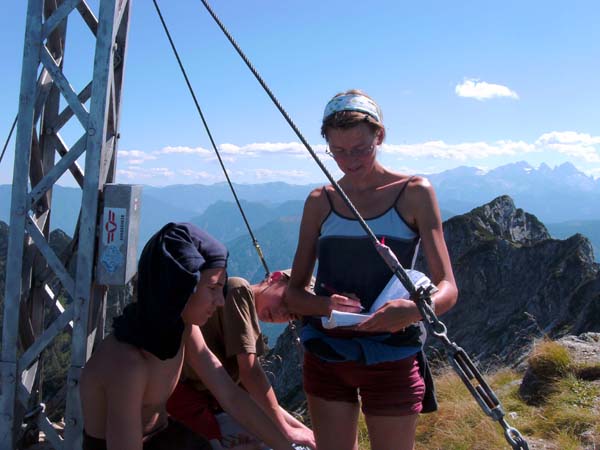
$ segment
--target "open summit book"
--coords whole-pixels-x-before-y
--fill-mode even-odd
[[[398,278],[393,274],[387,284],[383,289],[374,302],[368,312],[364,313],[355,313],[343,312],[334,310],[329,317],[321,317],[323,328],[330,329],[340,327],[354,326],[368,319],[376,311],[387,303],[388,301],[402,298],[409,299],[409,293]],[[409,268],[406,272],[417,288],[423,286],[428,286],[432,284],[431,280],[423,273]],[[435,285],[433,292],[437,292]]]

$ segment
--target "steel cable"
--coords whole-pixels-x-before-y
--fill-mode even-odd
[[[9,143],[18,120],[18,115],[16,115],[11,127],[7,138],[3,147],[2,151],[0,155],[0,163],[2,162],[4,155]]]

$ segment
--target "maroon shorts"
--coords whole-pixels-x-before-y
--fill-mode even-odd
[[[337,362],[324,361],[307,351],[304,358],[303,379],[304,389],[307,394],[327,400],[357,403],[359,394],[361,401],[361,407],[364,414],[370,416],[406,416],[420,413],[425,390],[425,383],[419,372],[419,366],[415,356],[392,362],[386,362],[370,365],[366,365],[355,361]]]
[[[214,399],[208,391],[199,391],[187,383],[179,381],[174,391],[171,395],[167,402],[166,408],[170,416],[183,424],[193,432],[210,440],[222,438],[217,420],[216,421],[215,415],[218,405]]]

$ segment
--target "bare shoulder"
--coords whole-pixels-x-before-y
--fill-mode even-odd
[[[441,226],[441,217],[437,200],[434,188],[430,181],[426,177],[418,176],[414,176],[409,181],[406,190],[405,198],[407,204],[407,208],[417,227],[420,229],[424,227],[429,228],[435,228]]]
[[[306,201],[307,202],[323,202],[327,203],[327,190],[329,193],[333,192],[333,188],[330,184],[325,186],[321,186],[316,188],[311,191]]]
[[[430,199],[434,198],[435,194],[433,186],[430,181],[426,177],[420,176],[413,176],[408,179],[407,192],[408,196],[412,197],[416,200],[423,200]]]
[[[381,179],[381,183],[380,187],[386,189],[391,188],[392,190],[403,189],[408,182],[407,188],[413,187],[418,185],[423,182],[429,182],[426,178],[420,176],[407,174],[398,172],[392,171],[386,168]]]
[[[432,185],[428,178],[418,175],[408,176],[409,187],[418,187],[425,188],[432,187]]]
[[[330,202],[327,190],[329,190],[329,196],[333,192],[333,188],[330,186],[322,186],[312,190],[306,200],[304,208],[304,214],[305,216],[309,215],[316,220],[320,222],[330,211]]]
[[[110,334],[98,347],[86,365],[84,372],[84,376],[87,381],[94,381],[102,385],[107,386],[114,383],[120,383],[124,381],[124,377],[129,378],[141,379],[146,377],[148,368],[147,361],[139,350],[133,346],[125,343],[119,342]]]
[[[383,181],[383,189],[395,192],[399,191],[404,193],[404,197],[411,203],[415,203],[416,204],[434,197],[434,189],[430,181],[425,177],[417,175],[411,175],[388,171]]]

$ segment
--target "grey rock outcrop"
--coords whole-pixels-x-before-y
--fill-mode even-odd
[[[554,392],[554,385],[558,379],[565,376],[565,371],[569,371],[580,379],[600,383],[600,333],[587,332],[577,336],[569,335],[555,341],[563,347],[569,355],[568,366],[562,367],[563,361],[558,362],[550,360],[543,363],[529,364],[524,374],[519,390],[519,396],[529,404],[538,406],[544,403],[548,395]],[[596,398],[596,402],[600,408],[600,398]]]
[[[283,405],[289,410],[300,414],[304,414],[306,409],[305,404],[306,401],[304,392],[302,388],[302,365],[303,351],[300,345],[296,338],[298,336],[292,331],[288,325],[284,331],[278,338],[275,346],[265,357],[262,362],[265,371],[270,380],[279,401]],[[300,326],[300,322],[295,322],[296,326]]]
[[[534,338],[544,335],[552,338],[589,331],[600,331],[600,266],[594,262],[593,252],[589,240],[579,234],[565,240],[552,239],[543,224],[533,216],[517,209],[509,197],[503,196],[464,215],[453,217],[444,223],[444,231],[459,291],[458,304],[441,318],[448,328],[450,337],[482,365],[516,365],[528,351]],[[435,339],[430,339],[430,344],[439,349]],[[425,267],[421,259],[417,267]]]
[[[557,340],[560,344],[567,348],[575,364],[587,365],[600,364],[600,333],[588,332],[577,336],[569,335]]]
[[[501,240],[509,242],[516,246],[526,246],[552,238],[545,227],[535,216],[516,208],[512,199],[507,196],[501,196],[489,203],[473,210],[466,214],[454,217],[444,222],[445,237],[454,263],[480,243],[492,240]],[[422,259],[418,265],[422,265]]]

